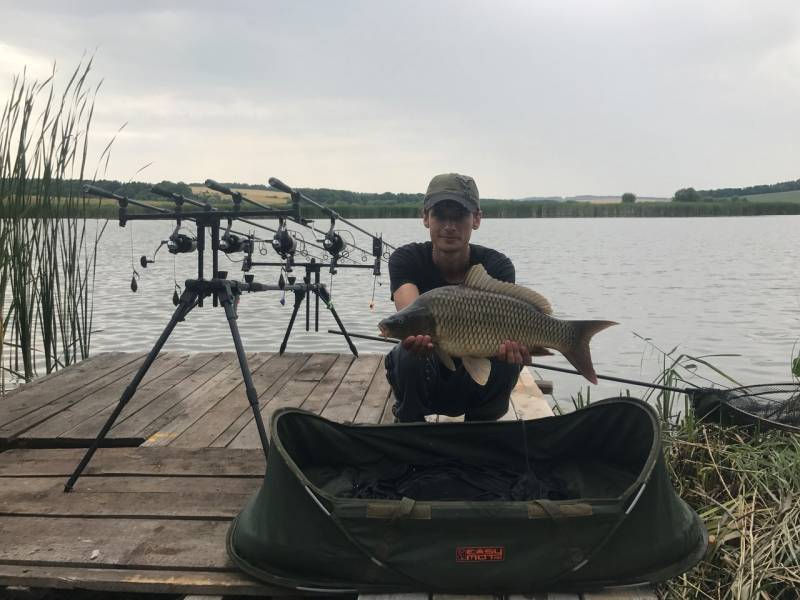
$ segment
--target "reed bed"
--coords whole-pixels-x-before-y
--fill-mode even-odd
[[[687,395],[674,392],[652,390],[642,398],[655,404],[662,421],[664,455],[672,480],[679,494],[701,517],[709,533],[709,548],[703,560],[693,570],[658,587],[661,598],[704,600],[779,600],[800,598],[800,446],[800,436],[782,431],[762,432],[696,421]],[[739,387],[741,383],[713,365],[713,359],[722,355],[693,356],[678,352],[677,347],[666,353],[647,340],[646,341],[661,356],[662,372],[655,382],[669,387],[686,388],[696,384],[717,387]]]
[[[79,63],[60,93],[56,84],[56,70],[44,81],[29,81],[24,72],[13,79],[9,96],[0,117],[0,254],[0,316],[0,390],[78,361],[88,356],[91,342],[92,302],[97,248],[105,223],[95,226],[86,218],[90,207],[86,199],[75,194],[66,182],[71,179],[85,180],[89,132],[98,85],[90,90],[88,79],[92,61]]]
[[[664,430],[664,451],[673,482],[679,494],[702,518],[709,532],[710,543],[706,557],[692,570],[659,586],[659,592],[662,598],[745,600],[794,599],[800,597],[800,436],[785,432],[775,431],[761,433],[710,424],[693,424]]]

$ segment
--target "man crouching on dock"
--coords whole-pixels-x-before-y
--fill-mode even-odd
[[[408,244],[396,249],[389,258],[389,270],[392,298],[398,311],[410,304],[421,294],[435,288],[462,283],[470,267],[481,263],[491,277],[503,281],[515,283],[515,271],[512,262],[503,254],[493,249],[469,243],[473,231],[479,228],[482,216],[477,187],[472,177],[451,173],[434,176],[428,187],[423,204],[423,225],[430,230],[430,242]],[[476,383],[457,358],[455,371],[450,371],[435,354],[430,335],[405,337],[385,358],[386,374],[396,400],[393,409],[396,422],[424,421],[428,414],[464,415],[466,420],[497,420],[507,412],[511,392],[516,384],[522,364],[531,362],[528,349],[514,341],[507,341],[500,345],[497,356],[491,359],[491,373],[485,387]]]

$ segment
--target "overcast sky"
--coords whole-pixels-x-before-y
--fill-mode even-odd
[[[129,123],[114,145],[107,176],[119,179],[202,181],[206,178],[262,184],[272,175],[298,187],[326,187],[374,192],[421,192],[435,173],[457,171],[474,176],[483,197],[633,193],[667,197],[680,187],[710,188],[768,183],[800,178],[800,1],[674,0],[494,1],[142,2],[0,2],[0,100],[6,102],[13,75],[26,66],[32,75],[45,77],[55,60],[62,83],[84,54],[94,54],[93,81],[105,80],[97,100],[91,151],[96,158],[121,124]]]

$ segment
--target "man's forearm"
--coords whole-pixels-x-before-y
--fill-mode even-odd
[[[399,312],[401,310],[410,304],[420,295],[417,286],[411,283],[405,283],[398,288],[394,293],[394,300],[396,308]]]

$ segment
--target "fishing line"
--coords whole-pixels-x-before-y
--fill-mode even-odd
[[[373,276],[373,280],[372,295],[369,305],[369,310],[374,310],[374,303],[376,287],[377,280],[377,276]]]

